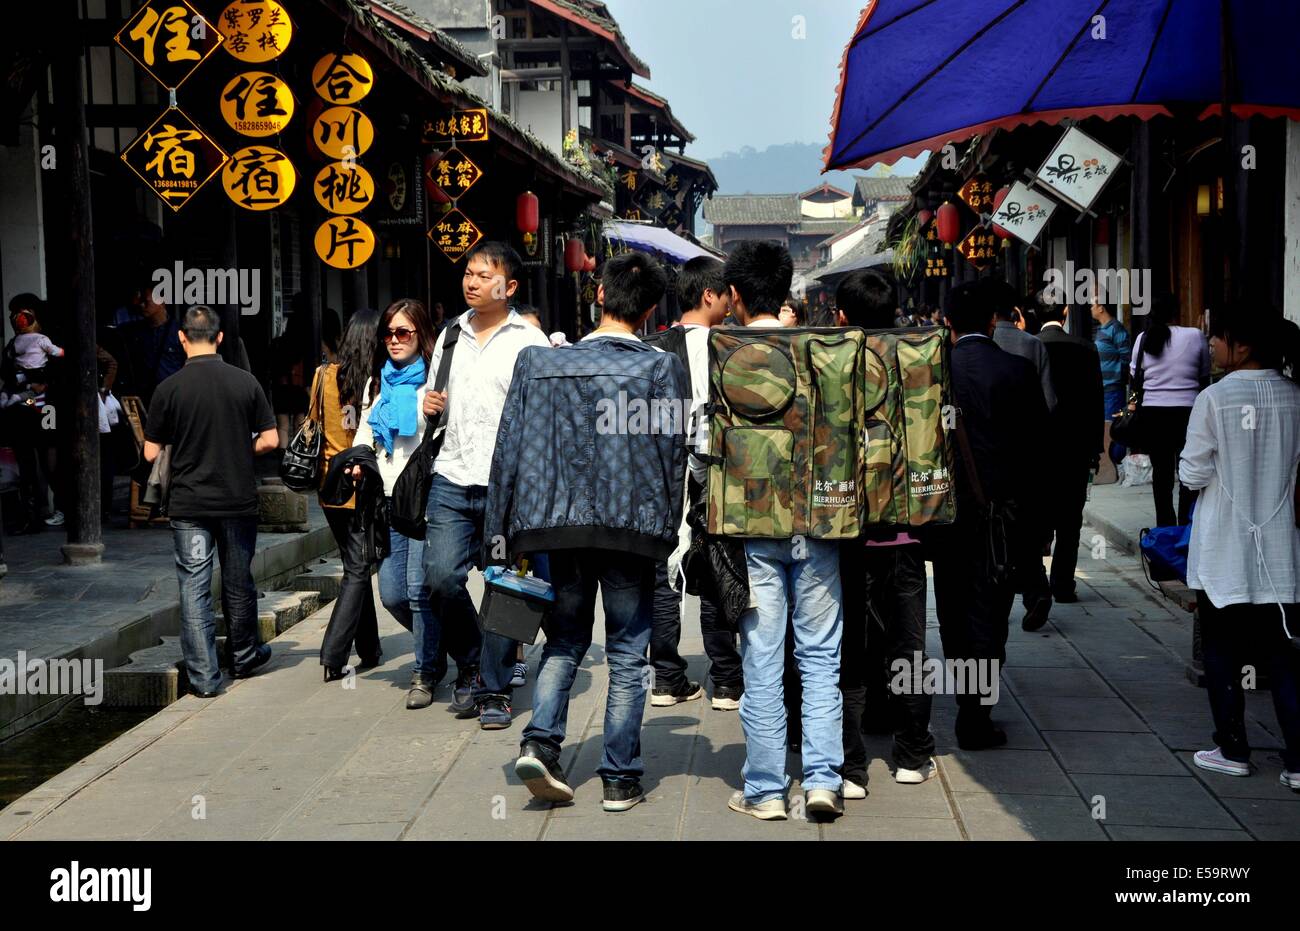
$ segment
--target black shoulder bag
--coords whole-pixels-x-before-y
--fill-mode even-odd
[[[306,419],[284,451],[280,466],[280,476],[285,485],[295,491],[304,492],[316,489],[320,484],[324,436],[323,415],[323,381],[326,376],[323,369],[317,373],[314,385],[315,389]]]
[[[1145,345],[1134,349],[1138,355],[1132,390],[1123,409],[1115,414],[1112,419],[1110,435],[1112,442],[1131,449],[1140,448],[1142,443],[1144,419],[1142,415],[1143,388],[1144,380],[1143,360],[1145,353]]]
[[[449,414],[449,402],[436,420],[427,417],[425,432],[421,442],[401,473],[393,489],[389,516],[391,528],[410,539],[423,540],[427,529],[427,504],[434,473],[433,466],[441,446]],[[449,379],[452,358],[462,330],[457,321],[446,328],[441,359],[433,388],[435,392],[445,392]]]

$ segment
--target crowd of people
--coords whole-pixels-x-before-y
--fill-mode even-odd
[[[565,803],[575,796],[559,760],[574,677],[592,642],[597,590],[603,598],[608,685],[600,772],[605,810],[623,811],[643,800],[640,736],[645,704],[665,707],[710,696],[715,711],[739,711],[747,756],[730,809],[764,820],[786,819],[791,799],[786,749],[799,749],[806,811],[831,817],[866,794],[866,730],[891,732],[894,779],[913,786],[934,778],[933,689],[898,686],[897,670],[926,662],[927,563],[931,564],[944,658],[999,673],[1016,593],[1024,596],[1024,629],[1042,628],[1054,602],[1076,602],[1075,567],[1088,477],[1104,454],[1104,412],[1120,410],[1114,394],[1142,372],[1146,405],[1158,409],[1149,444],[1172,488],[1173,476],[1203,498],[1194,519],[1187,579],[1200,601],[1215,748],[1196,754],[1197,765],[1236,775],[1250,774],[1239,668],[1244,655],[1269,657],[1274,702],[1285,739],[1283,783],[1300,790],[1300,653],[1292,613],[1300,595],[1300,540],[1295,511],[1296,466],[1300,459],[1300,330],[1259,304],[1211,315],[1208,349],[1171,322],[1176,304],[1156,311],[1130,357],[1106,308],[1089,308],[1101,325],[1095,343],[1065,330],[1072,307],[1037,306],[1038,335],[1015,325],[1026,317],[1014,290],[996,278],[958,285],[946,299],[957,515],[952,524],[919,528],[875,527],[860,541],[736,539],[729,573],[721,562],[700,600],[700,627],[709,664],[709,689],[690,679],[681,654],[683,541],[706,530],[688,517],[708,486],[709,330],[717,326],[782,327],[794,270],[788,252],[777,244],[740,243],[726,261],[693,259],[677,275],[681,338],[663,346],[640,336],[670,285],[665,268],[640,252],[607,261],[598,292],[600,325],[576,344],[558,347],[516,304],[522,261],[507,244],[488,242],[468,254],[463,280],[464,311],[439,329],[423,303],[408,298],[349,318],[334,361],[318,369],[299,408],[322,429],[319,496],[342,557],[344,576],[319,655],[326,683],[383,664],[372,579],[377,573],[380,602],[413,637],[414,665],[405,707],[426,710],[455,662],[449,711],[488,730],[512,727],[515,690],[526,681],[519,644],[481,628],[467,584],[472,570],[525,558],[556,594],[514,771],[537,798]],[[169,457],[171,517],[182,596],[183,644],[191,686],[201,696],[221,689],[210,590],[214,554],[221,561],[223,602],[237,678],[251,674],[271,658],[258,639],[251,562],[256,531],[255,456],[280,445],[275,412],[253,376],[221,361],[219,318],[208,307],[187,309],[177,339],[188,361],[154,390],[145,431],[147,460]],[[653,470],[616,469],[625,448],[598,436],[584,456],[562,454],[563,412],[584,397],[551,379],[535,419],[524,418],[513,384],[567,359],[624,368],[653,362],[654,380],[693,411],[679,435],[660,442]],[[897,325],[896,285],[886,270],[866,269],[847,275],[836,291],[834,325],[877,330]],[[974,752],[1004,745],[993,690],[955,689],[957,745]],[[394,504],[408,466],[428,451],[433,476],[419,532],[398,532]],[[506,482],[545,482],[549,506],[503,517]],[[1209,388],[1207,351],[1225,376]],[[580,519],[566,502],[576,494],[584,502]]]

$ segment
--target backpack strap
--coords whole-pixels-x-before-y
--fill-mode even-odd
[[[446,328],[443,339],[443,349],[438,370],[436,374],[433,389],[437,394],[445,391],[449,381],[451,364],[455,348],[461,333],[460,321],[455,321]],[[436,422],[431,424],[435,433],[446,428],[449,412],[449,403],[443,409]]]

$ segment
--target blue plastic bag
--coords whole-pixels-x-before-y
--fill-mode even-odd
[[[1192,530],[1192,519],[1190,515],[1188,524],[1183,526],[1151,528],[1142,530],[1140,542],[1141,555],[1147,570],[1148,578],[1154,582],[1177,579],[1185,584],[1187,579],[1187,562]]]

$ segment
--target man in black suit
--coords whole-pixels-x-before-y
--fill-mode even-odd
[[[1065,331],[1069,307],[1057,304],[1044,306],[1039,313],[1044,322],[1039,337],[1047,350],[1057,403],[1049,418],[1050,465],[1046,473],[1053,477],[1054,490],[1045,512],[1050,532],[1055,534],[1050,580],[1039,563],[1036,573],[1035,594],[1042,598],[1048,591],[1057,603],[1076,603],[1074,574],[1077,563],[1080,532],[1090,473],[1096,470],[1104,442],[1104,418],[1097,415],[1105,409],[1099,355],[1094,343]],[[1022,625],[1025,630],[1037,630],[1047,621],[1026,616]]]
[[[1022,550],[1008,518],[1009,539],[998,531],[1003,516],[1032,514],[1041,506],[1034,464],[1046,428],[1047,408],[1036,370],[1028,361],[1000,349],[992,340],[993,310],[974,283],[957,286],[949,295],[945,313],[954,343],[951,353],[951,384],[957,422],[954,476],[957,498],[956,520],[938,539],[934,567],[936,605],[945,660],[976,660],[981,682],[994,682],[1003,662],[1015,587],[1010,557]],[[956,738],[961,749],[976,750],[1005,744],[1007,735],[991,721],[992,700],[997,693],[980,695],[969,688],[969,670],[966,689],[957,698]]]

